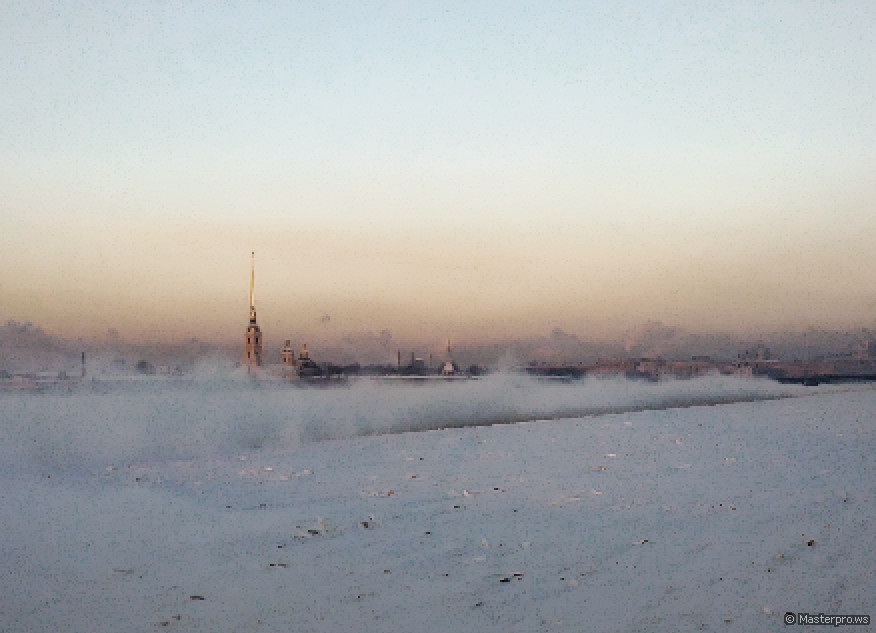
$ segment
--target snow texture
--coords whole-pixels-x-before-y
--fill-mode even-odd
[[[715,377],[656,384],[601,379],[558,385],[508,375],[464,383],[410,386],[363,381],[345,389],[295,389],[210,377],[184,384],[55,395],[0,394],[0,631],[240,631],[773,631],[782,629],[784,612],[872,614],[876,592],[876,533],[873,510],[876,388],[791,388],[770,382]]]

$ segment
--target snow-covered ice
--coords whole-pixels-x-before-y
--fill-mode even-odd
[[[282,389],[214,379],[168,388],[47,395],[0,394],[0,630],[7,631],[627,631],[772,631],[783,628],[784,612],[874,614],[876,535],[874,520],[876,390],[870,386],[807,388],[720,377],[656,384],[601,379],[559,386],[514,376],[496,376],[468,383],[413,386],[360,382],[347,389]]]

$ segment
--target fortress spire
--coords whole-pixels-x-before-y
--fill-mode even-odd
[[[242,364],[249,369],[260,367],[262,364],[262,334],[257,323],[255,306],[254,291],[254,250],[252,253],[251,270],[249,322],[245,336],[244,348],[242,358]]]
[[[250,324],[252,325],[256,324],[255,296],[254,289],[254,251],[252,252],[251,271],[251,279],[249,299],[250,299]]]

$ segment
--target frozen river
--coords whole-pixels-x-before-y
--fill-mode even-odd
[[[774,631],[782,628],[785,612],[873,614],[875,588],[876,390],[869,386],[809,389],[722,377],[658,384],[605,380],[555,386],[516,377],[496,376],[460,385],[401,386],[364,383],[337,390],[258,389],[233,381],[204,380],[184,388],[45,396],[0,394],[0,531],[0,630],[7,631],[583,631]]]

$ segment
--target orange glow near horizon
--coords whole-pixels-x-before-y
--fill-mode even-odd
[[[697,240],[676,229],[660,235],[657,226],[614,230],[595,224],[591,228],[526,226],[501,230],[488,239],[480,229],[456,230],[391,231],[369,228],[280,230],[260,239],[260,322],[269,337],[339,338],[350,332],[391,330],[399,338],[471,341],[539,335],[558,327],[587,339],[603,340],[620,336],[624,330],[653,319],[695,331],[760,332],[786,328],[871,326],[874,302],[865,292],[870,274],[855,262],[873,259],[866,234],[843,239],[843,257],[836,257],[836,244],[813,235],[792,236],[788,249],[756,242],[736,243],[734,232]],[[234,224],[180,224],[171,236],[155,227],[105,224],[101,232],[88,222],[67,226],[58,234],[80,246],[75,252],[59,240],[51,246],[58,256],[36,256],[21,246],[3,276],[8,304],[17,307],[3,318],[31,321],[62,337],[100,337],[113,327],[127,340],[237,340],[247,314],[239,299],[242,258],[233,256],[235,244],[252,238]],[[799,258],[797,247],[803,238],[811,240],[805,259]],[[250,301],[254,301],[254,264],[251,260]]]

